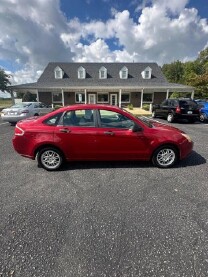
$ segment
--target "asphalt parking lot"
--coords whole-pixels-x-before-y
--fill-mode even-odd
[[[13,135],[14,127],[0,122],[0,156],[1,160],[0,177],[0,276],[27,277],[84,277],[88,276],[99,277],[154,277],[208,277],[208,168],[207,164],[208,154],[208,124],[197,123],[193,124],[177,123],[173,124],[190,135],[195,143],[193,152],[191,156],[172,169],[158,169],[147,163],[122,162],[98,163],[78,163],[68,164],[59,172],[49,172],[37,167],[36,162],[22,157],[14,152],[11,141]]]

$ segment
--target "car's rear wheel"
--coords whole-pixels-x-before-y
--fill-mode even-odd
[[[170,123],[173,123],[175,118],[174,117],[173,113],[169,113],[167,117],[167,121]]]
[[[57,149],[52,147],[47,147],[42,149],[41,149],[38,154],[37,158],[38,162],[38,165],[49,171],[57,170],[58,169],[62,166],[63,162],[63,156],[61,152]]]
[[[178,160],[178,152],[176,148],[172,146],[165,146],[158,148],[154,153],[152,159],[153,164],[160,168],[168,168],[173,166]]]
[[[207,121],[207,118],[205,113],[201,113],[199,117],[200,122],[204,122]]]

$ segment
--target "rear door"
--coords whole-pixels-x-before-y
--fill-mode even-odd
[[[96,135],[97,131],[94,114],[94,111],[89,109],[82,110],[70,111],[66,112],[63,116],[61,124],[55,128],[54,140],[61,148],[65,154],[66,158],[70,160],[96,160],[97,154]]]

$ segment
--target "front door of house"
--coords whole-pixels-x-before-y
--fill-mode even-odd
[[[96,95],[94,94],[89,94],[88,97],[88,103],[91,104],[95,104],[96,102]]]
[[[117,105],[117,94],[111,94],[110,97],[110,105]]]

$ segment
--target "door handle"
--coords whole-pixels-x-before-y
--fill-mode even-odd
[[[107,131],[105,132],[104,133],[104,134],[110,136],[114,136],[114,133],[111,131]]]
[[[72,131],[68,129],[60,129],[60,132],[63,133],[70,133]]]

